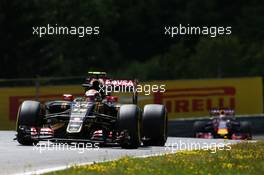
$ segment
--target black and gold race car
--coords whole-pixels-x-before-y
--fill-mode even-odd
[[[68,143],[77,142],[87,142],[105,144],[112,144],[119,145],[123,148],[136,148],[141,145],[152,146],[163,146],[167,139],[167,113],[164,105],[156,104],[149,104],[144,106],[142,111],[137,105],[137,93],[134,89],[138,82],[134,80],[113,80],[107,77],[104,72],[90,72],[88,77],[83,85],[85,89],[84,95],[76,98],[69,94],[63,94],[63,100],[48,101],[42,104],[37,101],[24,101],[21,105],[18,112],[17,127],[17,133],[16,138],[19,143],[23,145],[31,145],[36,144],[40,141],[48,140],[55,142],[64,142]],[[117,96],[112,96],[108,89],[115,89],[121,87],[132,93],[132,104],[119,104]]]

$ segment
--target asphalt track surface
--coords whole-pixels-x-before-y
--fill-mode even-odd
[[[206,146],[210,146],[212,147],[220,145],[234,143],[239,142],[234,140],[212,139],[205,139],[183,138],[169,137],[165,147],[141,147],[137,149],[122,149],[119,147],[106,147],[102,148],[68,147],[63,146],[45,142],[40,142],[40,145],[36,147],[32,146],[22,146],[17,143],[18,142],[12,139],[16,136],[14,131],[0,131],[0,174],[37,174],[57,170],[64,169],[73,165],[78,164],[87,164],[95,162],[99,162],[103,161],[114,160],[124,156],[143,157],[162,154],[167,153],[171,153],[176,152],[180,150],[187,149],[193,149],[192,144],[197,144],[202,147]]]

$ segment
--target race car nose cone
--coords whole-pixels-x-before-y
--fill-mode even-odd
[[[217,134],[222,135],[224,135],[228,134],[228,130],[226,129],[218,129]]]

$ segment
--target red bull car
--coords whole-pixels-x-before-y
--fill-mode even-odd
[[[69,94],[64,94],[62,100],[50,101],[42,104],[37,101],[24,101],[21,105],[18,112],[17,127],[17,133],[16,138],[19,143],[23,145],[31,145],[36,144],[40,141],[67,142],[65,143],[85,142],[120,145],[123,148],[136,148],[141,145],[152,146],[163,146],[167,139],[167,113],[164,105],[154,104],[145,105],[142,111],[137,105],[137,92],[134,90],[138,82],[134,80],[113,80],[107,77],[104,72],[90,72],[88,77],[83,85],[85,89],[83,96],[79,97],[74,97]],[[119,104],[117,96],[112,96],[111,91],[119,92],[124,91],[132,93],[132,104]]]
[[[252,139],[251,128],[251,123],[250,123],[246,121],[239,121],[235,118],[235,114],[234,110],[230,109],[213,109],[209,112],[211,117],[210,121],[196,121],[194,124],[193,128],[195,133],[195,137],[198,138],[217,138],[238,139]]]

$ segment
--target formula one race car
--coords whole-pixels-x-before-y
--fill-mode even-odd
[[[212,117],[210,121],[197,121],[194,123],[194,127],[195,137],[198,138],[218,138],[237,139],[252,139],[251,128],[251,123],[250,123],[246,121],[240,121],[236,120],[234,110],[230,109],[212,109],[210,112],[211,117]]]
[[[77,143],[82,142],[99,143],[103,145],[108,144],[120,145],[123,148],[136,148],[143,144],[147,146],[164,146],[167,139],[167,113],[164,105],[156,104],[151,104],[145,105],[142,111],[137,105],[137,93],[134,88],[138,85],[136,80],[114,80],[107,78],[105,72],[90,72],[88,77],[83,85],[85,89],[85,94],[81,97],[74,98],[71,94],[63,94],[63,100],[50,101],[43,104],[37,101],[24,101],[21,105],[18,112],[17,127],[17,133],[16,138],[19,143],[23,145],[31,145],[36,144],[40,141],[48,140],[54,142]],[[117,96],[111,96],[109,89],[115,90],[120,88],[122,85],[122,89],[132,93],[133,104],[119,104]]]

